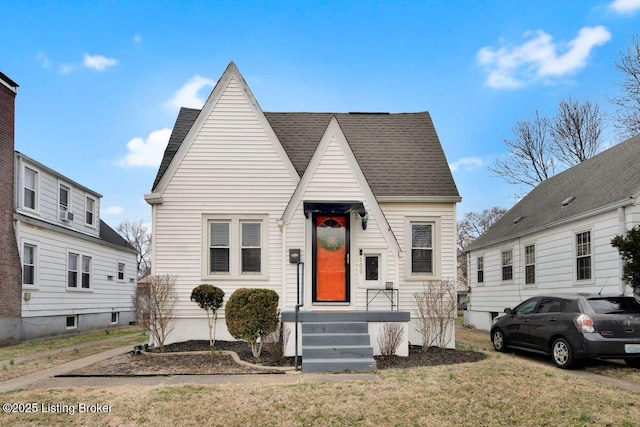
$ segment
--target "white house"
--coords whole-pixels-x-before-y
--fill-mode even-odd
[[[81,331],[103,327],[126,325],[135,319],[131,298],[135,290],[137,273],[136,250],[100,218],[100,195],[19,152],[15,152],[15,229],[22,267],[22,326],[21,334],[23,339],[50,335],[77,330]]]
[[[491,320],[507,307],[511,307],[538,293],[549,292],[629,294],[632,290],[621,280],[623,263],[616,248],[611,246],[611,239],[640,223],[640,135],[615,146],[541,183],[510,210],[468,248],[469,266],[470,299],[464,323],[486,330],[490,328]]]
[[[407,334],[398,354],[408,354],[407,342],[421,344],[414,326],[413,297],[429,280],[446,279],[455,287],[456,269],[456,204],[460,199],[429,113],[264,113],[235,65],[230,63],[201,110],[181,108],[151,192],[144,197],[152,207],[153,227],[153,274],[175,276],[179,300],[176,325],[167,342],[208,338],[204,312],[188,299],[192,289],[205,282],[222,288],[228,297],[239,287],[273,288],[279,295],[283,321],[293,332],[296,305],[300,304],[298,318],[312,335],[310,323],[350,321],[361,325],[371,352],[378,352],[376,336],[383,322],[404,322]],[[310,366],[312,337],[302,334],[303,369]],[[217,338],[232,339],[221,320]],[[290,356],[296,350],[291,337],[287,351]],[[359,337],[346,344],[356,345]]]

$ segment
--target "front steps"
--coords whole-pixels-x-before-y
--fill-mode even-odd
[[[370,339],[367,322],[340,322],[324,321],[322,322],[306,322],[302,324],[302,372],[341,372],[345,371],[364,372],[371,372],[377,368],[373,356],[373,348],[370,344]]]

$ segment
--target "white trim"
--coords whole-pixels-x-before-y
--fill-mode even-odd
[[[201,234],[202,238],[201,255],[201,280],[208,280],[229,281],[264,280],[269,280],[269,220],[268,215],[246,214],[235,214],[231,215],[221,214],[205,214],[202,215],[202,223]],[[261,269],[260,273],[241,273],[241,224],[245,222],[261,223]],[[212,222],[225,222],[229,224],[229,273],[211,273],[209,270],[209,242],[210,238],[209,225]]]
[[[83,213],[84,219],[83,221],[85,226],[92,227],[90,228],[96,229],[97,227],[97,216],[98,218],[97,211],[97,199],[93,197],[93,196],[86,193],[85,192],[84,204],[84,208]],[[86,219],[88,210],[87,209],[87,203],[88,199],[92,200],[93,202],[93,209],[92,214],[93,224],[89,223],[87,223]]]
[[[572,266],[573,271],[572,275],[575,286],[580,286],[595,285],[595,238],[593,226],[574,229],[572,233],[572,249],[573,253]],[[588,232],[589,232],[590,242],[590,251],[589,255],[590,259],[590,278],[579,280],[577,276],[577,235]]]
[[[511,247],[499,248],[499,278],[501,284],[510,284],[515,283],[515,276],[514,251],[513,246],[509,246]],[[504,279],[503,268],[505,266],[503,263],[503,253],[508,252],[509,250],[511,253],[511,279]]]
[[[39,274],[40,270],[39,265],[39,242],[29,239],[21,238],[21,241],[19,249],[22,273],[22,289],[34,290],[39,288]],[[25,245],[29,246],[34,247],[34,257],[33,261],[34,271],[34,284],[24,284],[24,249]]]
[[[126,283],[126,277],[127,265],[125,261],[117,259],[116,264],[116,270],[115,281],[119,283]],[[120,265],[124,265],[123,272],[123,277],[121,280],[119,277],[120,270],[119,269]]]
[[[522,270],[522,282],[524,287],[529,288],[536,288],[538,280],[538,264],[537,249],[537,245],[535,241],[531,242],[527,242],[522,244],[521,249],[521,263],[523,267]],[[534,261],[533,265],[534,271],[534,283],[527,283],[527,266],[532,265],[527,263],[526,254],[526,248],[533,245],[534,251]]]
[[[404,221],[405,233],[405,250],[407,255],[405,257],[405,281],[411,281],[439,280],[441,273],[441,258],[442,254],[441,241],[441,218],[430,216],[407,216]],[[432,225],[432,272],[424,274],[416,274],[412,273],[412,223],[428,223]]]
[[[212,91],[188,133],[175,154],[153,192],[144,198],[150,203],[157,203],[169,183],[191,147],[196,140],[198,135],[232,80],[236,81],[250,104],[257,118],[282,161],[294,183],[298,183],[300,179],[292,163],[270,125],[247,84],[235,64],[231,62],[228,66]]]
[[[65,272],[65,290],[73,292],[93,292],[94,272],[93,273],[95,257],[82,252],[71,249],[67,249],[66,253]],[[75,287],[70,287],[68,274],[70,270],[69,267],[69,257],[71,253],[78,256],[76,271],[77,275]],[[82,275],[84,274],[83,267],[83,259],[86,257],[90,259],[89,274],[89,288],[82,287]]]
[[[72,314],[74,315],[66,315],[65,320],[65,325],[67,330],[74,330],[78,328],[78,315],[76,314]],[[74,323],[73,326],[68,326],[67,324],[68,318],[72,318],[71,317],[74,319]]]
[[[25,164],[21,161],[21,181],[18,186],[19,198],[18,200],[20,201],[19,206],[26,211],[35,214],[39,214],[40,208],[40,178],[41,174],[39,170],[35,168],[30,165]],[[34,202],[35,206],[32,208],[26,206],[25,196],[26,184],[26,170],[28,169],[35,173],[35,177],[34,190],[35,193],[34,198],[35,198]]]
[[[402,203],[454,203],[461,202],[462,198],[459,196],[377,196],[376,199],[381,203],[385,202]]]

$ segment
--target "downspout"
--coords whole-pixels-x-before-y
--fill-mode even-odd
[[[626,232],[626,213],[625,206],[618,207],[618,235],[624,236]],[[619,272],[618,276],[619,284],[619,293],[624,296],[626,288],[625,282],[621,279],[623,276],[624,261],[620,257],[619,262],[618,270]]]

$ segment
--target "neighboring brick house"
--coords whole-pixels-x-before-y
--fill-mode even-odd
[[[17,93],[18,85],[0,71],[0,342],[20,338],[21,294],[21,267],[13,220],[14,208],[14,136],[15,98]]]

